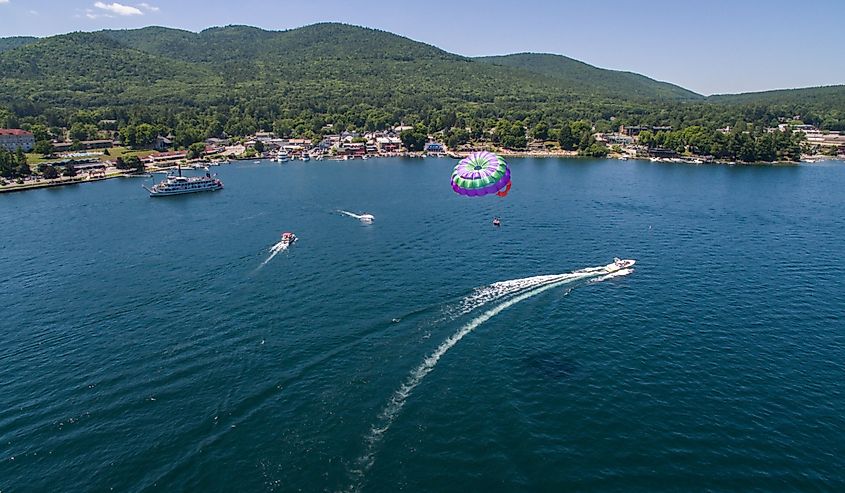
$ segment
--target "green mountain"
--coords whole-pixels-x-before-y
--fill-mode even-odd
[[[602,69],[561,55],[529,53],[520,53],[511,55],[480,57],[475,60],[496,65],[511,67],[547,76],[559,80],[568,86],[597,94],[608,94],[651,99],[701,100],[703,96],[673,84],[657,81],[635,73]]]
[[[649,90],[649,79],[592,68],[592,73],[569,78],[457,56],[429,45],[382,31],[340,24],[324,23],[276,33],[242,25],[214,28],[197,33],[159,27],[129,30],[66,34],[33,41],[0,53],[0,104],[16,105],[25,94],[33,104],[65,108],[84,108],[92,105],[126,106],[143,102],[175,105],[230,104],[235,100],[321,111],[360,105],[392,111],[454,105],[492,106],[504,110],[527,110],[537,105],[571,103],[577,106],[605,106],[617,101],[660,97],[671,92],[675,98],[698,95],[655,81]],[[626,88],[625,76],[637,82]]]
[[[493,128],[501,118],[533,126],[541,122],[557,129],[563,122],[584,119],[606,130],[621,123],[661,124],[681,128],[692,125],[714,127],[744,121],[767,125],[783,114],[810,114],[812,121],[825,122],[828,128],[845,127],[845,90],[841,87],[706,98],[683,88],[632,73],[601,69],[558,55],[522,54],[474,59],[456,55],[417,41],[383,31],[335,23],[323,23],[285,31],[269,31],[247,26],[215,27],[198,33],[161,27],[66,34],[44,38],[0,38],[0,125],[19,122],[22,118],[59,126],[77,121],[90,122],[92,114],[131,123],[150,122],[165,128],[189,127],[213,133],[243,134],[259,128],[278,128],[300,134],[307,131],[317,132],[328,122],[339,128],[378,128],[401,121],[423,123],[435,129],[471,127],[477,131]]]
[[[22,36],[18,37],[14,37],[0,38],[0,52],[6,51],[12,49],[32,43],[39,39],[35,37],[31,37]]]

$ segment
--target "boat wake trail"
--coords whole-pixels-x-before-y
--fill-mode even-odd
[[[436,366],[440,359],[464,337],[489,320],[508,308],[551,289],[580,281],[607,275],[608,271],[606,267],[593,267],[564,274],[536,276],[520,279],[498,282],[477,290],[462,300],[457,309],[459,315],[467,314],[492,302],[504,301],[480,314],[461,327],[452,335],[444,341],[412,371],[402,385],[391,395],[385,407],[378,416],[376,423],[364,438],[364,453],[354,462],[354,468],[350,471],[352,482],[347,491],[358,492],[362,486],[365,475],[373,465],[378,446],[386,433],[401,411],[413,391]],[[571,287],[565,294],[571,292]]]
[[[355,218],[360,220],[361,216],[357,214],[348,211],[342,210],[338,210],[337,212],[344,215]]]
[[[337,212],[343,215],[357,219],[362,222],[367,223],[372,223],[375,219],[373,215],[369,214],[357,214],[347,211],[338,209]]]
[[[271,261],[275,256],[281,252],[286,250],[289,245],[281,241],[272,246],[269,250],[270,254],[268,258],[263,261],[259,267],[262,267]]]

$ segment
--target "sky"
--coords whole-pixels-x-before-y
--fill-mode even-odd
[[[357,0],[246,0],[230,1],[208,0],[101,0],[0,0],[0,37],[25,35],[46,36],[76,31],[129,28],[158,25],[196,31],[219,25],[244,24],[274,30],[285,30],[319,22],[342,22],[390,31],[461,55],[474,56],[528,52],[559,53],[602,68],[631,71],[676,84],[705,95],[837,84],[845,84],[845,28],[845,1],[839,0],[716,0],[708,1],[686,0],[604,0],[596,1],[548,0],[430,0],[417,2]]]

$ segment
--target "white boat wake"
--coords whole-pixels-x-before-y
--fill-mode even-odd
[[[269,257],[262,262],[261,266],[263,266],[270,262],[276,255],[283,251],[287,250],[289,243],[281,241],[270,247],[269,252],[270,253]]]
[[[633,273],[634,269],[629,268],[625,268],[596,278],[590,279],[589,283],[597,283],[612,279],[629,275]]]
[[[389,398],[387,404],[377,418],[377,422],[366,436],[364,453],[355,461],[355,468],[351,470],[352,483],[346,491],[359,491],[365,475],[373,465],[378,446],[386,433],[401,411],[413,391],[434,368],[442,357],[462,339],[481,325],[508,308],[553,288],[588,279],[605,279],[630,274],[634,269],[617,269],[613,263],[603,266],[583,269],[565,274],[535,276],[526,278],[498,282],[477,290],[462,300],[459,309],[459,314],[466,314],[489,303],[507,298],[505,301],[482,313],[464,325],[442,343],[412,371],[406,380]],[[564,295],[569,294],[571,287]]]
[[[373,222],[375,218],[372,214],[356,214],[348,211],[342,210],[336,210],[341,214],[357,219],[362,222],[368,224]]]

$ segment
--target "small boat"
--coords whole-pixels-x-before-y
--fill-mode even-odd
[[[363,214],[359,216],[359,220],[363,223],[370,224],[375,220],[374,216],[370,214]]]
[[[632,259],[624,259],[614,258],[613,263],[608,264],[603,268],[606,272],[610,273],[630,268],[632,266],[637,262]]]
[[[296,235],[291,232],[282,232],[280,244],[283,248],[287,248],[290,244],[294,243],[297,239]]]
[[[308,161],[310,160],[310,156],[307,154],[303,153],[302,157],[301,155],[301,160],[304,161]]]
[[[497,217],[493,219],[492,224],[497,227],[499,227],[501,223],[498,217]]]

